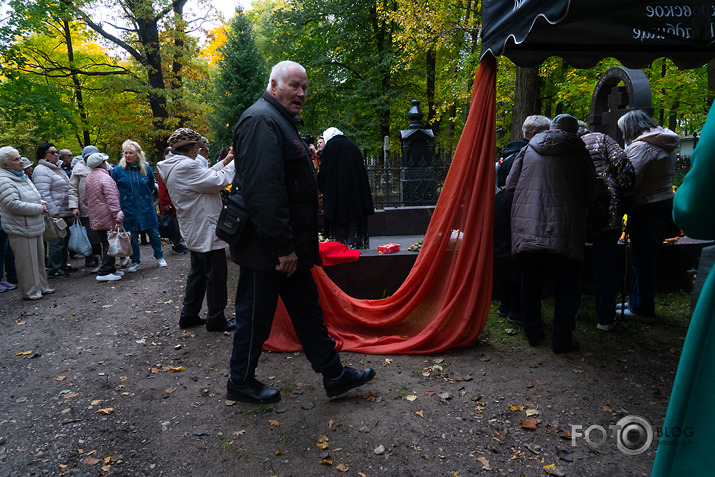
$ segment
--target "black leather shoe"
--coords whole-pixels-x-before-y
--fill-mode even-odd
[[[185,329],[198,326],[202,326],[207,324],[207,319],[202,317],[198,317],[198,316],[190,318],[184,317],[180,317],[179,326],[181,329]]]
[[[279,391],[268,386],[254,379],[248,382],[241,382],[241,384],[235,384],[230,377],[227,383],[227,400],[260,404],[261,403],[274,403],[281,400],[281,396]]]
[[[229,322],[225,320],[217,320],[213,321],[206,321],[206,327],[207,331],[212,332],[217,332],[232,331],[236,329],[236,324],[232,322]]]
[[[527,338],[529,343],[531,347],[537,346],[544,338],[545,337],[543,332],[540,332],[535,335],[531,336],[530,337],[527,333]]]
[[[352,389],[360,386],[370,381],[375,375],[375,371],[369,367],[362,371],[358,371],[350,367],[343,367],[342,373],[337,378],[330,378],[324,377],[323,382],[328,397],[334,397],[344,393]]]
[[[571,340],[572,341],[561,343],[553,343],[553,352],[556,354],[560,354],[579,350],[580,346],[578,342]]]

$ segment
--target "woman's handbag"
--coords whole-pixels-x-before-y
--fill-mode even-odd
[[[108,231],[107,236],[109,246],[107,254],[114,257],[127,257],[131,255],[132,251],[130,236],[130,233],[126,231],[122,226],[120,228]]]
[[[92,245],[90,241],[85,227],[77,219],[71,227],[70,225],[70,237],[68,243],[68,249],[87,258],[92,255]]]
[[[228,198],[220,213],[216,228],[216,236],[230,245],[236,245],[239,241],[248,220],[248,215],[242,195],[237,189]]]
[[[45,213],[44,219],[45,229],[43,235],[43,240],[48,242],[65,238],[67,234],[67,224],[62,218],[58,218],[52,217],[49,213]]]

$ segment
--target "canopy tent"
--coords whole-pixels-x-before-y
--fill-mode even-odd
[[[482,55],[506,56],[519,66],[528,67],[539,66],[547,57],[556,56],[564,58],[569,65],[579,68],[590,68],[603,58],[614,57],[628,68],[643,68],[657,58],[668,57],[680,68],[693,68],[701,66],[715,56],[714,36],[715,5],[712,1],[698,0],[675,0],[667,2],[655,2],[651,0],[553,0],[546,2],[523,0],[482,0]]]

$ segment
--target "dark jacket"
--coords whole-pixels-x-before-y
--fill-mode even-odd
[[[512,237],[512,254],[543,251],[582,261],[584,256],[584,247],[586,239],[586,208],[596,195],[596,178],[593,164],[582,140],[575,135],[559,130],[548,130],[533,137],[526,148],[521,151],[516,158],[506,182],[507,191],[513,196],[511,219]]]
[[[516,157],[520,150],[528,144],[528,140],[522,139],[517,141],[513,141],[507,144],[503,151],[502,157],[496,165],[496,183],[494,213],[494,235],[493,246],[495,258],[509,258],[511,255],[511,215],[512,197],[506,192],[506,180]]]
[[[330,138],[322,152],[320,170],[318,174],[318,186],[323,195],[323,209],[325,217],[338,224],[345,224],[360,217],[374,214],[374,209],[371,189],[361,152],[353,142],[342,135]]]
[[[231,257],[237,264],[270,271],[275,270],[279,257],[295,252],[298,257],[298,270],[309,269],[320,262],[318,249],[317,206],[317,184],[313,166],[307,146],[301,138],[297,130],[298,118],[290,116],[283,106],[265,92],[262,97],[242,114],[235,128],[233,138],[236,172],[232,187],[241,191],[247,207],[249,222],[239,243],[231,247]]]

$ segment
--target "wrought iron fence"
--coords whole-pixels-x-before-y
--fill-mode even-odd
[[[420,205],[434,205],[437,201],[452,160],[451,154],[440,154],[435,156],[432,164],[419,167],[407,167],[399,165],[402,163],[400,154],[394,154],[388,159],[371,156],[366,156],[365,160],[368,177],[371,187],[375,208],[398,207]]]

